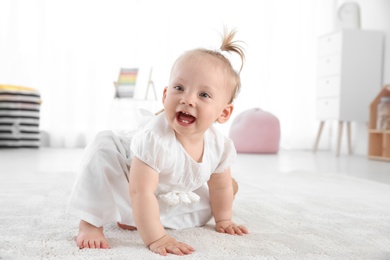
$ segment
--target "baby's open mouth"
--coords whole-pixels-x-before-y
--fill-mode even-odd
[[[185,124],[189,124],[193,123],[196,119],[195,117],[186,112],[178,112],[177,115],[177,120],[182,123]]]

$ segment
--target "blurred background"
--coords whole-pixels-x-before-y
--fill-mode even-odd
[[[119,69],[125,67],[136,67],[140,69],[137,84],[138,97],[146,90],[150,68],[154,68],[152,78],[160,101],[163,89],[168,83],[171,66],[176,58],[186,50],[200,47],[219,49],[220,35],[225,25],[230,29],[237,28],[236,39],[245,42],[247,59],[242,72],[242,91],[235,103],[234,116],[247,109],[258,107],[277,116],[281,125],[281,148],[286,149],[311,149],[319,126],[315,110],[316,94],[318,37],[336,30],[336,13],[340,5],[347,1],[327,0],[275,0],[271,1],[229,0],[168,0],[164,1],[154,0],[0,0],[0,84],[9,84],[30,87],[39,90],[42,98],[40,128],[45,134],[46,145],[53,147],[83,147],[99,131],[108,128],[114,100],[114,82],[118,77]],[[390,82],[390,0],[359,0],[361,29],[382,31],[385,36],[383,64],[383,84]],[[367,149],[367,124],[357,122],[352,124],[352,136],[355,152],[364,154]],[[333,149],[336,137],[335,125],[329,124],[324,131],[319,149]],[[232,120],[219,128],[227,134]],[[236,57],[232,57],[233,64],[238,70],[240,63]],[[379,90],[381,86],[373,86],[373,98]]]

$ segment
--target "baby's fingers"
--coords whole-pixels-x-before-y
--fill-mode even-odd
[[[218,227],[220,228],[216,228],[216,231],[220,233],[225,233],[225,229],[222,227]]]
[[[180,244],[182,245],[172,245],[167,247],[166,250],[169,253],[177,255],[184,255],[191,254],[194,250],[193,248],[185,244]]]
[[[165,256],[167,255],[167,250],[165,248],[162,247],[158,248],[152,251],[155,253]]]
[[[183,243],[182,244],[168,245],[164,247],[165,246],[162,246],[154,250],[154,252],[159,254],[165,256],[169,253],[177,255],[185,255],[193,253],[195,250],[190,246]]]
[[[242,234],[248,234],[249,232],[245,226],[240,225],[240,226],[237,227],[241,230]]]
[[[166,248],[167,252],[172,254],[179,255],[184,255],[184,254],[179,248],[172,246]]]
[[[182,243],[179,244],[181,245],[177,245],[177,248],[184,254],[190,254],[194,252],[195,250],[190,246],[186,244]]]
[[[233,226],[229,226],[227,227],[220,227],[216,229],[217,232],[231,234],[229,235],[234,235],[235,233]]]
[[[239,235],[241,236],[245,234],[248,234],[248,230],[243,226],[235,226],[233,227],[234,233],[235,234]]]
[[[182,253],[186,254],[190,254],[194,252],[195,250],[195,249],[188,245],[184,244],[180,247],[180,249],[182,252]]]
[[[240,235],[247,234],[249,233],[245,226],[240,226],[232,225],[234,226],[229,226],[224,228],[222,227],[216,229],[217,231],[217,232],[230,234],[231,235],[236,235],[234,234]]]

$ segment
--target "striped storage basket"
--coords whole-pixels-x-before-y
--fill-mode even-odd
[[[38,148],[40,144],[39,119],[41,99],[38,91],[31,88],[22,87],[7,85],[0,85],[0,148]]]

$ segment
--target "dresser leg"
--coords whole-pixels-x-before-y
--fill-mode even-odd
[[[347,123],[347,130],[348,146],[348,150],[349,154],[352,154],[351,138],[351,123],[349,120]]]
[[[336,156],[338,157],[340,154],[341,141],[342,137],[343,121],[339,121],[338,128],[338,132],[337,147],[337,151]]]
[[[313,148],[313,153],[316,153],[318,146],[321,135],[324,125],[325,121],[321,121],[320,124],[317,134],[316,140],[314,145]]]

